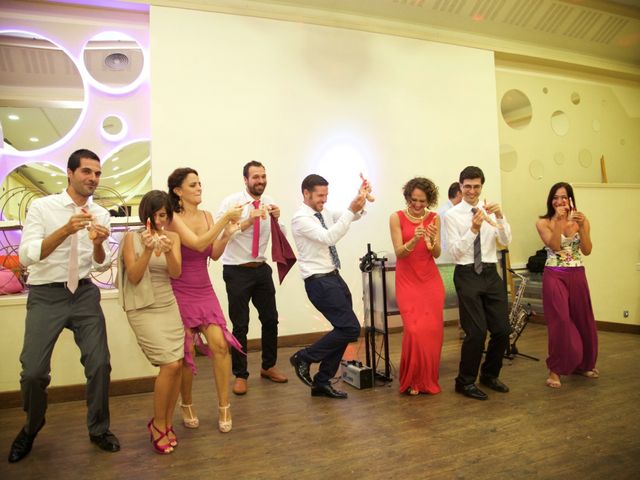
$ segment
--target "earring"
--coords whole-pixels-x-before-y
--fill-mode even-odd
[[[179,199],[178,204],[180,209],[184,208],[183,207],[183,205],[181,197],[179,197]]]

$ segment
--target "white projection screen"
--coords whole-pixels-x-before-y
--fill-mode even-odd
[[[485,193],[488,201],[500,201],[499,149],[493,52],[392,36],[292,22],[154,6],[150,9],[152,110],[152,171],[154,188],[166,189],[166,178],[174,168],[187,165],[199,171],[203,186],[203,208],[216,212],[221,198],[244,187],[241,167],[250,160],[264,162],[268,176],[267,192],[276,199],[288,227],[292,214],[301,202],[300,182],[309,173],[319,173],[329,180],[329,206],[344,209],[358,188],[360,171],[372,181],[377,202],[368,205],[365,217],[354,225],[338,246],[343,265],[342,272],[353,293],[354,309],[362,321],[362,283],[358,263],[369,242],[377,252],[392,252],[388,226],[389,214],[403,207],[402,185],[413,176],[428,176],[440,187],[440,201],[445,202],[447,189],[467,164],[480,166],[486,175]],[[281,335],[323,331],[331,327],[308,301],[296,266],[277,290]],[[226,312],[226,295],[220,265],[212,262],[210,271],[217,294]],[[261,336],[257,316],[253,310],[249,339]]]

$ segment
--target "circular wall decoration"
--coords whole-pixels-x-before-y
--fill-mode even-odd
[[[537,160],[534,160],[530,162],[529,167],[529,172],[531,177],[536,180],[540,180],[543,178],[544,174],[544,165],[541,161]]]
[[[500,145],[500,166],[502,171],[506,172],[510,172],[516,169],[518,161],[518,155],[515,149],[510,145],[502,144],[504,145]]]
[[[521,129],[527,126],[531,122],[532,116],[532,107],[529,98],[520,90],[513,89],[506,92],[503,96],[501,102],[501,111],[504,121],[511,127],[515,129]]]
[[[554,155],[554,162],[558,165],[563,165],[565,162],[565,157],[563,153],[561,152],[556,152]]]
[[[551,118],[551,126],[553,130],[557,135],[562,136],[566,135],[569,130],[569,117],[562,110],[557,110],[552,113]]]
[[[582,167],[587,168],[591,166],[592,162],[592,155],[590,151],[586,149],[582,149],[579,153],[578,158],[579,163]]]
[[[7,30],[0,32],[0,51],[2,51],[4,68],[0,77],[0,117],[3,131],[3,149],[15,156],[33,156],[45,154],[67,141],[78,129],[86,111],[85,82],[72,56],[62,47],[41,35],[25,31]]]
[[[112,141],[118,141],[125,137],[127,133],[128,129],[126,122],[123,118],[118,115],[113,114],[109,115],[103,119],[101,127],[101,133],[103,137],[107,140]]]
[[[85,45],[83,49],[83,65],[93,86],[108,93],[115,94],[127,93],[138,87],[144,79],[145,66],[145,58],[143,50],[139,43],[131,37],[120,32],[103,32],[91,38]]]
[[[595,132],[599,132],[601,129],[601,125],[599,120],[595,119],[592,122],[592,128]]]
[[[580,94],[576,92],[573,92],[571,95],[571,101],[574,105],[578,105],[580,103],[581,99]]]
[[[543,87],[542,92],[545,94],[547,94],[549,90],[548,89],[547,87]]]

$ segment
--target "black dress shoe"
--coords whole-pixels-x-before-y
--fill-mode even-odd
[[[498,392],[505,393],[509,392],[509,388],[502,382],[496,377],[480,376],[479,380],[482,385],[486,386],[491,389]]]
[[[311,389],[311,395],[315,397],[316,396],[325,396],[331,398],[340,399],[344,399],[348,398],[348,394],[346,392],[334,389],[331,385],[314,385]]]
[[[455,387],[455,391],[464,395],[470,398],[481,400],[487,400],[488,396],[474,384],[463,385],[456,383]]]
[[[33,443],[38,433],[43,427],[45,424],[44,418],[40,426],[37,430],[35,434],[29,434],[22,428],[12,444],[8,459],[9,463],[14,463],[19,461],[22,459],[31,451]]]
[[[120,450],[120,445],[118,440],[114,434],[108,430],[106,432],[100,435],[89,435],[91,442],[95,444],[101,449],[108,452],[116,452]]]
[[[301,359],[297,353],[290,357],[290,362],[294,369],[296,374],[300,380],[308,386],[312,386],[313,384],[309,371],[310,367],[309,363]]]

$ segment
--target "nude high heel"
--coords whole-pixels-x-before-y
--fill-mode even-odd
[[[222,420],[223,416],[225,418],[230,417],[229,412],[230,404],[226,404],[228,405],[222,407],[220,406],[218,407],[219,411],[219,418],[218,423],[220,432],[225,433],[229,433],[232,429],[232,421],[230,418],[227,420]]]
[[[182,413],[183,419],[183,423],[186,428],[194,429],[199,427],[199,419],[193,414],[192,409],[192,404],[185,405],[181,403],[180,405]],[[188,418],[185,414],[185,410],[186,408],[186,413],[188,413]]]

